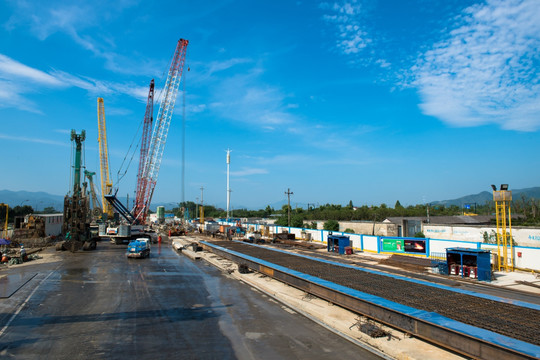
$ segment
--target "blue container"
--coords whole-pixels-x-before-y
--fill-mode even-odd
[[[452,267],[455,272],[463,277],[476,277],[482,281],[491,281],[492,274],[491,267],[491,252],[488,250],[461,248],[447,248],[447,256],[448,272],[452,275]]]
[[[327,239],[327,251],[330,252],[337,252],[340,254],[345,254],[346,251],[345,248],[350,246],[350,238],[347,236],[329,235]]]
[[[438,266],[439,274],[446,275],[448,275],[448,264],[445,262],[441,262],[437,264],[439,265]]]

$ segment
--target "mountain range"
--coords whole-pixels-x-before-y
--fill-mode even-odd
[[[484,191],[477,194],[470,195],[464,196],[456,199],[450,200],[436,201],[429,203],[432,205],[441,205],[448,206],[455,205],[460,207],[467,204],[473,205],[471,204],[483,205],[488,202],[493,200],[493,193],[488,191]],[[540,199],[540,187],[532,187],[534,188],[516,189],[511,189],[513,201],[520,200],[522,197],[526,199],[534,198],[535,199]]]
[[[0,190],[0,202],[8,204],[11,207],[29,205],[36,211],[42,211],[47,207],[52,207],[61,213],[63,207],[64,195],[55,195],[44,192],[14,191],[6,190]],[[493,193],[484,191],[477,194],[467,195],[456,199],[436,201],[430,202],[431,205],[441,205],[448,206],[455,205],[460,207],[466,204],[471,204],[483,205],[493,199]],[[518,200],[522,198],[529,199],[529,198],[540,199],[540,187],[532,187],[534,188],[516,189],[512,189],[512,193],[514,201]],[[175,202],[169,202],[167,203],[152,203],[151,210],[155,211],[158,206],[164,206],[168,211],[179,204]],[[282,205],[286,204],[286,200],[270,205],[276,209],[280,209]],[[119,197],[119,200],[125,204],[127,203],[126,197]],[[221,208],[225,208],[219,204],[215,207]],[[236,210],[243,207],[235,206]],[[130,203],[134,200],[129,198]],[[260,208],[265,208],[265,205]]]

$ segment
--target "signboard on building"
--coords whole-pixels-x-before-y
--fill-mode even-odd
[[[387,238],[383,238],[382,241],[382,251],[387,252],[404,252],[405,247],[404,244],[404,240],[402,239]]]

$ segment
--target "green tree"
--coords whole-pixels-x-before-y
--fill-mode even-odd
[[[186,201],[188,202],[180,202],[179,204],[179,208],[183,208],[188,210],[190,218],[196,218],[200,215],[196,214],[197,203],[190,201]]]
[[[16,206],[13,208],[9,207],[8,212],[8,221],[9,223],[13,223],[16,216],[23,216],[34,213],[34,209],[30,206],[29,205],[26,205],[22,206]],[[3,224],[5,220],[5,206],[1,206],[0,209],[0,224]]]
[[[344,230],[345,233],[349,233],[354,234],[355,232],[353,229],[349,228],[348,228]]]
[[[292,227],[296,227],[300,228],[303,227],[303,217],[300,215],[297,214],[291,217],[291,225]]]
[[[275,221],[275,225],[282,226],[288,226],[288,219],[287,215],[282,215]]]
[[[332,219],[325,222],[323,227],[325,231],[326,230],[335,231],[339,231],[339,225],[338,221]]]
[[[42,213],[47,214],[51,214],[56,213],[56,209],[55,211],[54,207],[48,206],[50,207],[45,207],[42,212]]]

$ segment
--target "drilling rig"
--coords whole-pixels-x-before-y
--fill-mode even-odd
[[[92,216],[94,220],[100,219],[103,215],[103,211],[101,207],[100,202],[98,199],[94,184],[93,177],[97,173],[86,170],[85,169],[84,174],[86,179],[88,179],[90,189],[90,193],[92,206]]]
[[[71,130],[71,138],[73,149],[73,184],[72,193],[65,196],[64,201],[64,212],[62,232],[65,240],[56,244],[56,250],[69,250],[72,252],[78,251],[81,247],[85,250],[92,250],[96,248],[96,238],[91,238],[90,231],[90,224],[89,199],[86,193],[86,182],[81,188],[81,178],[83,143],[85,139],[85,130],[82,130],[80,134],[76,134],[75,130]]]

